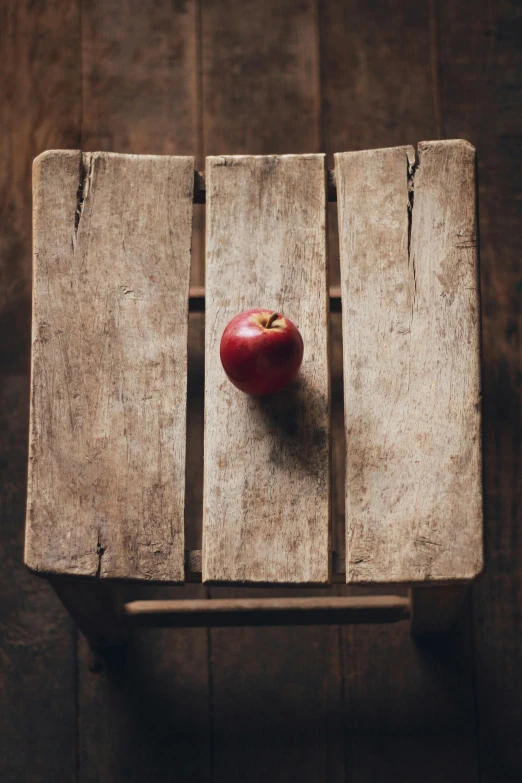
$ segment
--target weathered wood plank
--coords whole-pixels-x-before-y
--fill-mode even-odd
[[[430,62],[431,12],[430,4],[404,0],[399,4],[392,0],[381,0],[378,9],[364,0],[321,0],[319,7],[320,24],[321,80],[323,147],[328,154],[343,150],[364,150],[417,143],[418,139],[440,137],[437,74],[434,62]],[[337,210],[332,204],[329,209],[329,240],[331,281],[337,285],[339,278],[339,254]]]
[[[205,172],[197,171],[195,173],[194,198],[194,204],[206,204],[206,183]],[[336,203],[337,199],[337,193],[335,177],[335,171],[332,169],[327,169],[327,198],[328,202]]]
[[[33,364],[26,558],[30,569],[43,573],[182,582],[184,569],[183,504],[184,500],[186,359],[193,174],[193,158],[112,155],[108,153],[59,152],[42,154],[35,162]]]
[[[193,583],[201,582],[202,574],[202,554],[201,549],[187,549],[185,552],[185,581]],[[346,570],[344,545],[344,541],[342,551],[337,551],[333,550],[331,554],[332,558],[332,568],[331,579],[332,583],[345,584],[346,582],[345,576]]]
[[[491,4],[487,0],[455,2],[440,0],[439,6],[441,91],[445,134],[469,139],[477,148],[478,162],[483,348],[485,519],[487,552],[485,576],[473,587],[474,655],[481,783],[518,780],[522,766],[522,677],[522,566],[522,386],[521,382],[522,288],[521,261],[522,255],[522,193],[521,189],[522,149],[520,130],[522,126],[522,4],[504,0]]]
[[[198,102],[200,90],[198,67],[199,47],[198,35],[199,11],[197,1],[171,3],[161,0],[152,7],[145,7],[141,0],[92,0],[82,10],[82,62],[83,84],[82,149],[123,153],[195,156],[198,168],[203,166],[201,117]],[[192,281],[202,285],[204,220],[204,210],[200,207],[194,211],[193,262]]]
[[[471,580],[480,573],[483,564],[480,411],[480,342],[475,187],[475,150],[464,141],[422,143],[419,148],[420,162],[414,181],[414,202],[409,247],[408,172],[413,162],[411,147],[336,155],[338,188],[343,308],[347,469],[346,473],[347,581],[363,583]]]
[[[205,311],[205,288],[201,286],[191,286],[189,294],[189,313],[199,313]],[[330,287],[329,298],[329,307],[331,313],[341,313],[341,297],[340,288],[336,286],[334,287]]]
[[[257,783],[268,780],[276,783],[288,777],[288,769],[302,783],[324,779],[337,783],[344,780],[339,635],[336,627],[280,628],[270,629],[211,629],[209,633],[211,690],[210,703],[213,719],[213,781],[220,783],[242,780],[246,768]],[[214,1],[202,3],[202,108],[206,154],[274,154],[322,152],[321,125],[320,57],[318,29],[318,4],[309,0],[234,0],[224,3]],[[225,593],[229,597],[241,597],[245,592],[243,588],[208,588],[212,597]],[[260,587],[248,591],[257,595]]]
[[[27,475],[31,293],[31,167],[34,157],[49,146],[78,148],[80,141],[81,98],[80,25],[80,0],[48,0],[29,4],[9,0],[0,9],[0,132],[2,156],[0,171],[0,606],[0,780],[4,783],[75,780],[76,735],[75,627],[50,587],[23,566],[23,549]]]
[[[472,690],[471,641],[468,622],[465,631],[441,642],[421,646],[411,639],[407,624],[368,627],[346,626],[340,628],[340,645],[343,655],[344,743],[345,765],[351,783],[381,782],[398,779],[401,783],[451,781],[476,781],[475,715]],[[437,3],[420,4],[414,0],[383,0],[377,8],[363,0],[321,0],[320,9],[322,123],[325,151],[372,149],[416,143],[420,139],[441,138],[439,111],[439,74],[436,56],[430,58],[431,48],[437,37],[436,17]],[[334,523],[342,529],[344,543],[344,437],[338,447],[332,422],[334,494]],[[332,204],[329,211],[330,269],[338,267],[337,208]],[[332,414],[336,416],[338,394],[342,394],[342,362],[332,356]],[[358,593],[372,588],[344,587]],[[452,52],[461,56],[456,37]],[[466,94],[473,100],[477,83]],[[448,690],[440,687],[441,679],[451,684]],[[473,109],[468,107],[467,116],[473,116]],[[441,26],[441,36],[448,26]]]
[[[79,649],[79,783],[106,783],[168,780],[173,774],[173,758],[178,777],[205,781],[210,778],[210,727],[208,681],[208,633],[205,629],[150,630],[134,638],[123,659],[103,664],[101,671],[88,670],[89,652],[82,640]],[[92,0],[82,7],[83,137],[89,149],[141,154],[194,155],[196,168],[203,168],[199,65],[199,5],[196,1],[143,3],[138,0]],[[187,445],[185,477],[185,547],[201,548],[202,494],[204,314],[189,314],[187,398]],[[142,582],[126,589],[127,598],[203,597],[207,589],[199,585],[178,587],[152,586]],[[191,284],[204,285],[203,241],[204,206],[194,207]]]
[[[325,172],[323,155],[268,157],[212,157],[207,159],[208,202],[207,207],[206,410],[203,533],[203,581],[219,582],[326,583],[329,577],[329,413],[327,264],[325,238]],[[299,326],[305,345],[304,363],[294,384],[280,394],[265,398],[251,398],[236,390],[226,378],[219,359],[219,344],[224,327],[235,314],[257,305],[280,310]]]

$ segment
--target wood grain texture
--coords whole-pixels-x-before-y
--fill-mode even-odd
[[[486,568],[484,576],[473,589],[473,603],[480,779],[484,783],[518,780],[522,766],[522,638],[522,390],[521,376],[522,356],[522,268],[522,192],[521,188],[522,150],[520,131],[522,123],[522,4],[503,0],[495,3],[439,0],[441,99],[445,135],[465,137],[477,147],[478,165],[482,295]]]
[[[473,694],[472,641],[469,622],[447,641],[414,644],[406,624],[370,627],[343,626],[339,630],[344,711],[343,747],[346,775],[352,783],[384,783],[396,778],[404,783],[451,781],[477,781],[477,756]],[[415,143],[420,139],[440,138],[438,61],[433,55],[437,3],[420,4],[414,0],[405,0],[399,4],[390,0],[375,5],[351,0],[323,0],[320,5],[322,124],[325,151],[371,149]],[[332,421],[334,524],[344,533],[344,453]],[[342,420],[342,362],[332,357],[332,414]],[[337,208],[329,205],[330,269],[338,274]],[[451,48],[458,61],[472,10],[467,6],[467,20]],[[345,587],[342,592],[369,593],[373,588]],[[474,80],[469,95],[481,87]],[[466,107],[467,117],[473,114],[472,106]],[[450,30],[448,19],[441,35]],[[332,338],[332,350],[341,351]],[[451,135],[457,139],[462,134],[455,131]]]
[[[75,627],[50,587],[30,573],[22,564],[27,477],[31,295],[31,171],[33,157],[50,146],[78,148],[80,140],[80,2],[60,0],[30,3],[7,0],[0,7],[0,149],[0,443],[0,779],[3,783],[69,781],[75,779],[76,726]]]
[[[203,125],[205,154],[280,154],[311,153],[320,151],[319,135],[320,99],[319,56],[316,3],[311,0],[230,0],[226,3],[215,0],[207,0],[201,7]]]
[[[210,779],[210,742],[208,632],[203,629],[179,629],[175,631],[148,630],[132,640],[125,656],[107,661],[100,670],[90,671],[90,654],[82,638],[79,648],[79,783],[124,783],[166,781],[173,776],[173,762],[178,777],[205,781]],[[194,155],[197,168],[203,168],[200,80],[199,2],[160,0],[146,4],[131,0],[92,0],[82,6],[83,115],[82,134],[84,149],[143,154]],[[201,548],[202,481],[203,461],[204,313],[189,314],[187,398],[187,439],[185,479],[185,545],[189,548]],[[126,589],[128,598],[203,598],[207,590],[200,585],[173,587],[146,585],[142,582]],[[204,285],[204,205],[194,208],[191,282]]]
[[[290,766],[300,780],[334,779],[329,758],[336,741],[344,750],[349,781],[477,780],[472,691],[473,657],[463,636],[427,647],[410,643],[406,623],[390,627],[340,628],[344,677],[340,677],[336,628],[211,631],[213,724],[208,722],[207,658],[199,645],[205,631],[146,631],[138,637],[125,662],[115,661],[106,672],[86,671],[83,642],[80,651],[80,781],[165,780],[172,772],[173,757],[180,775],[205,780],[243,780],[245,767],[257,781],[283,780]],[[486,503],[490,550],[487,574],[474,589],[482,781],[517,780],[520,767],[520,606],[520,384],[520,233],[512,228],[520,223],[520,10],[516,4],[442,0],[440,12],[443,136],[469,138],[478,148],[481,191],[481,253],[484,295]],[[27,393],[23,374],[3,379],[2,480],[1,615],[5,623],[0,639],[1,683],[0,778],[10,781],[74,778],[74,722],[72,626],[49,589],[20,566],[25,486]],[[80,65],[75,3],[40,2],[7,6],[0,57],[6,65],[2,118],[10,134],[1,174],[4,280],[7,304],[2,325],[2,362],[25,373],[29,343],[29,285],[30,164],[35,154],[48,147],[82,146],[74,128],[79,116],[73,94]],[[339,149],[370,148],[440,137],[431,106],[427,5],[410,2],[369,4],[333,0],[320,4],[323,95],[333,102],[324,147],[329,153]],[[124,140],[132,136],[123,113],[108,106],[112,122],[93,112],[89,148],[151,153],[146,137],[171,141],[177,114],[187,110],[173,89],[150,103],[136,66],[132,102],[118,86],[117,68],[129,72],[129,38],[140,37],[146,50],[145,18],[168,6],[173,15],[193,3],[157,3],[133,9],[132,25],[124,17],[130,6],[111,0],[126,31],[88,74],[93,82],[104,78],[104,61],[111,56],[112,75],[96,98],[109,91],[111,101],[125,100],[131,114],[146,104],[148,124],[142,123],[142,149],[124,147]],[[303,151],[323,148],[309,128],[320,124],[311,112],[304,127],[285,118],[284,127],[268,106],[260,112],[255,135],[241,151],[233,146],[263,73],[249,77],[252,89],[236,99],[236,115],[223,114],[217,101],[214,122],[230,152],[250,152],[266,136],[266,152],[295,151],[300,135],[307,136]],[[341,737],[330,696],[339,693],[341,678],[345,702],[345,739]],[[163,23],[170,69],[178,68],[175,26]],[[241,80],[244,60],[255,70],[257,60],[245,49],[237,61],[236,79]],[[248,45],[263,47],[266,36],[254,22]],[[134,50],[134,61],[148,57],[147,69],[155,68],[153,54]],[[328,26],[323,23],[327,5],[339,11]],[[298,101],[280,108],[297,116]],[[83,25],[94,3],[82,4]],[[95,142],[97,126],[103,131],[104,146]],[[343,143],[329,142],[330,132],[338,133]],[[98,35],[110,35],[104,23],[97,26]],[[213,769],[208,764],[209,745],[213,746]],[[220,66],[215,67],[215,84],[219,85]],[[206,39],[212,45],[211,24]]]
[[[407,144],[416,144],[419,139],[440,137],[437,64],[430,56],[433,33],[433,16],[430,4],[407,0],[397,3],[393,0],[380,0],[378,7],[364,0],[323,0],[318,4],[320,48],[322,149],[328,154],[329,165],[333,165],[333,154],[338,151],[382,148]],[[340,317],[331,316],[332,438],[332,526],[344,548],[345,528],[345,466],[343,394],[343,373]],[[330,203],[328,208],[330,281],[337,286],[340,278],[338,223],[337,206]]]
[[[60,152],[43,154],[34,164],[35,203],[32,409],[26,547],[26,562],[35,572],[182,582],[184,570],[183,504],[184,500],[186,359],[193,174],[193,158],[144,157]]]
[[[433,16],[430,4],[407,0],[397,3],[393,0],[380,0],[378,7],[364,0],[321,0],[319,5],[321,66],[321,91],[323,146],[329,156],[338,151],[371,149],[417,143],[419,139],[440,137],[437,63],[431,56]],[[329,206],[329,242],[331,281],[337,285],[339,278],[339,254],[337,208]]]
[[[91,0],[82,9],[82,121],[81,146],[83,150],[98,150],[132,154],[190,155],[195,157],[198,169],[204,166],[200,107],[199,40],[199,6],[195,0],[184,2],[167,2],[160,0],[151,5],[135,0]],[[204,210],[199,206],[194,212],[192,281],[202,285],[204,278]],[[194,406],[189,403],[190,427]]]
[[[82,11],[83,111],[82,149],[147,154],[196,155],[198,151],[198,84],[196,27],[198,11],[195,2],[172,3],[156,2],[153,8],[146,10],[140,0],[92,0]]]
[[[336,627],[280,628],[270,629],[210,629],[209,634],[209,705],[212,716],[212,778],[215,783],[242,779],[247,768],[253,783],[287,781],[289,768],[293,777],[304,783],[325,779],[332,783],[344,782],[339,635]],[[319,87],[319,64],[318,4],[291,0],[260,2],[202,3],[202,109],[206,154],[277,154],[321,151],[321,95]],[[245,588],[211,588],[210,596],[244,597]],[[250,588],[247,593],[258,595],[261,588]],[[262,594],[274,595],[274,587]]]
[[[0,328],[9,337],[1,342],[0,370],[22,374],[27,372],[30,349],[31,270],[30,230],[31,210],[31,167],[34,157],[49,147],[63,148],[78,147],[80,143],[81,99],[81,66],[78,56],[80,44],[80,1],[50,0],[32,5],[9,0],[0,8],[0,95],[1,99],[0,128],[2,163],[0,167],[0,199],[2,214],[2,230],[0,234]]]
[[[347,581],[364,583],[469,580],[481,573],[483,562],[480,403],[480,339],[474,149],[466,141],[424,142],[419,147],[419,166],[414,178],[414,198],[410,240],[408,208],[408,172],[414,160],[411,147],[337,155],[343,308],[347,469],[346,474],[346,511]]]
[[[201,549],[185,549],[185,581],[193,583],[201,582],[202,572],[202,553]],[[333,584],[345,584],[345,577],[346,569],[344,545],[341,551],[332,550],[332,569],[331,580]]]
[[[327,266],[325,232],[325,180],[324,155],[268,157],[207,157],[208,202],[207,207],[207,273],[205,411],[205,456],[203,534],[203,581],[221,582],[325,583],[329,578],[329,410]],[[235,314],[258,305],[282,311],[299,327],[305,344],[303,364],[295,383],[284,392],[265,398],[252,398],[236,390],[225,376],[219,357],[219,344],[224,327]]]

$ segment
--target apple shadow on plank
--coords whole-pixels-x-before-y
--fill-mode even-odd
[[[251,408],[256,411],[263,420],[273,439],[269,454],[269,460],[274,467],[292,472],[298,470],[314,476],[319,476],[324,473],[324,466],[329,460],[329,403],[327,395],[318,391],[304,376],[298,374],[295,380],[282,391],[267,396],[252,398]]]

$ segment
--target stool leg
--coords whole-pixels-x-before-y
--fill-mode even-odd
[[[117,584],[92,581],[57,579],[49,579],[50,583],[63,604],[94,650],[125,644],[127,633],[123,613],[123,587]]]
[[[417,638],[439,635],[449,632],[457,619],[469,589],[469,584],[461,585],[418,587],[414,587],[410,590],[411,610],[411,634]]]

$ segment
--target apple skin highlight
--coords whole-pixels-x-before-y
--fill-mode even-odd
[[[296,375],[302,363],[304,348],[302,337],[296,326],[285,316],[279,312],[264,308],[246,310],[234,317],[226,327],[223,333],[220,346],[220,358],[227,377],[241,391],[254,396],[267,395],[281,390],[289,384]]]

